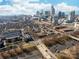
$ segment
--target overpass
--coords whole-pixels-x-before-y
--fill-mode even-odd
[[[38,49],[41,53],[45,59],[57,59],[57,56],[56,58],[55,54],[52,53],[41,41],[42,40],[37,40],[39,41],[35,41],[35,44]]]
[[[79,38],[76,37],[69,34],[60,32],[55,30],[55,29],[52,30],[56,33],[59,33],[63,35],[64,34],[71,38],[76,40],[79,41]]]
[[[79,38],[76,37],[71,35],[68,35],[69,37],[78,41],[79,41]]]
[[[37,48],[45,59],[59,59],[55,56],[56,55],[52,53],[41,40],[42,39],[39,39],[33,32],[32,34],[33,36],[32,37],[34,41],[35,42],[32,42]],[[38,40],[37,41],[37,39],[38,39]]]

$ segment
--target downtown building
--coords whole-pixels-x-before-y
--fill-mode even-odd
[[[75,21],[75,11],[71,11],[69,16],[68,17],[68,23],[71,23]]]

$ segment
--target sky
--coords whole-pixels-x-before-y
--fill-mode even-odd
[[[56,13],[60,11],[68,13],[74,10],[75,10],[78,15],[79,13],[79,0],[0,0],[0,15],[18,15],[22,14],[31,15],[36,14],[34,13],[38,10],[43,10],[41,9],[46,10],[50,10],[51,9],[51,5],[53,5],[55,9]]]

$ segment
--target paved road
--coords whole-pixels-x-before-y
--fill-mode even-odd
[[[76,37],[71,35],[72,34],[68,34],[64,33],[54,30],[55,34],[56,33],[64,34],[71,38],[76,40],[79,41],[79,38]]]
[[[78,41],[79,41],[79,38],[76,37],[71,35],[68,35],[69,37]]]
[[[35,42],[36,45],[38,49],[41,53],[45,59],[57,59],[57,58],[46,46],[39,40]]]

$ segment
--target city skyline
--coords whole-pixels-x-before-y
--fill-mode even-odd
[[[78,5],[79,1],[77,0],[68,0],[70,1],[64,0],[0,0],[0,15],[18,15],[23,14],[30,15],[28,14],[32,15],[36,13],[35,12],[38,10],[44,9],[45,10],[50,10],[52,4],[54,6],[56,13],[60,11],[68,13],[74,10],[76,11],[76,14],[79,14],[79,3]]]

